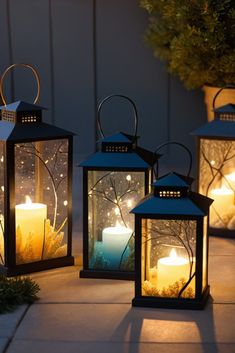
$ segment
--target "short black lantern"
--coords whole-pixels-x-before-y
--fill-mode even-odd
[[[213,199],[215,199],[210,211],[210,235],[226,237],[235,237],[235,148],[235,105],[229,104],[215,108],[215,103],[216,99],[223,89],[222,87],[215,96],[213,102],[214,120],[195,130],[192,134],[197,136],[198,146],[198,188],[199,192]]]
[[[193,179],[174,173],[170,173],[154,181],[152,194],[145,197],[131,212],[135,214],[136,254],[135,268],[136,272],[135,287],[135,296],[132,302],[133,306],[192,309],[201,309],[205,304],[209,294],[208,277],[208,217],[209,207],[212,201],[208,198],[190,190]]]
[[[138,202],[141,198],[149,192],[150,184],[152,180],[152,167],[158,156],[148,151],[137,146],[137,126],[138,120],[136,107],[134,103],[130,98],[120,95],[112,95],[105,98],[98,107],[98,125],[102,136],[101,143],[101,150],[92,155],[81,164],[83,168],[83,269],[80,273],[80,277],[124,279],[134,279],[134,217],[129,212]],[[133,108],[135,120],[135,131],[134,136],[120,132],[105,138],[100,123],[100,112],[103,105],[106,101],[114,97],[120,97],[130,102]]]
[[[38,75],[31,65],[25,64],[14,64],[7,69],[2,77],[1,84],[1,92],[3,101],[5,105],[1,107],[0,136],[0,272],[10,276],[74,264],[74,260],[71,254],[71,240],[72,234],[71,209],[72,148],[72,134],[67,131],[42,122],[42,107],[21,101],[16,102],[7,105],[2,90],[3,78],[10,69],[18,65],[30,68],[36,76],[38,84],[38,94],[36,100],[38,99],[40,88]]]

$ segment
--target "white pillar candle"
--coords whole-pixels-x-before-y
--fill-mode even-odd
[[[220,215],[225,214],[228,207],[234,204],[234,192],[229,188],[224,185],[221,186],[223,187],[219,188],[212,189],[209,195],[214,201],[212,205],[211,212],[210,211],[211,222],[213,223],[218,217],[216,213],[217,212]],[[217,211],[215,213],[214,208]]]
[[[225,179],[227,180],[223,180],[225,186],[226,184],[226,187],[229,187],[229,184],[233,189],[235,192],[235,172],[231,172],[233,173],[227,174],[225,175]]]
[[[23,246],[25,246],[28,238],[31,233],[32,241],[33,259],[31,260],[36,261],[41,260],[42,251],[44,235],[44,227],[45,221],[47,217],[47,205],[40,203],[32,203],[29,197],[26,197],[26,203],[22,204],[15,205],[15,214],[16,230],[19,226],[21,233],[22,237],[21,241]]]
[[[187,281],[189,277],[189,273],[190,269],[189,260],[185,258],[178,256],[175,250],[176,249],[172,249],[169,257],[165,257],[158,260],[157,266],[158,274],[157,286],[159,290],[162,290],[164,286],[166,289],[171,285],[183,278]]]
[[[122,254],[133,232],[130,228],[124,227],[117,224],[115,227],[110,227],[104,228],[102,232],[103,248],[105,258],[108,260],[109,264],[112,268],[114,268],[118,269],[120,262]]]

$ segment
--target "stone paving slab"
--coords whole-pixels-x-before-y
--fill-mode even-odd
[[[158,352],[161,353],[225,353],[235,353],[235,345],[233,344],[199,344],[181,344],[175,343],[171,344],[145,343],[128,343],[106,342],[67,342],[55,341],[57,342],[49,341],[27,341],[15,339],[11,344],[6,353],[24,353],[28,352],[33,353],[84,353],[154,353]]]
[[[126,342],[181,343],[235,343],[235,305],[228,304],[222,305],[220,304],[208,305],[204,311],[195,311],[137,308],[133,308],[128,304],[35,304],[29,308],[15,335],[16,339],[58,341],[105,342]]]
[[[38,283],[41,289],[39,293],[41,303],[49,302],[58,303],[113,303],[130,303],[134,295],[134,282],[130,281],[91,279],[79,279],[79,267],[75,266],[48,271],[41,273],[33,274],[31,277]]]
[[[235,353],[235,240],[210,237],[209,278],[211,289],[212,299],[204,311],[194,311],[136,308],[132,308],[130,304],[134,294],[134,282],[96,279],[79,279],[79,266],[74,266],[36,273],[30,276],[39,283],[41,290],[39,294],[41,298],[39,302],[29,307],[24,317],[27,306],[22,306],[12,313],[0,315],[0,353],[4,351],[8,338],[15,334],[13,339],[5,353],[37,353],[41,352],[60,353],[111,353],[170,353]],[[23,322],[19,322],[24,315]]]
[[[13,312],[0,315],[0,338],[4,338],[11,337],[13,334],[17,326],[24,314],[27,309],[28,306],[26,305],[22,305]]]

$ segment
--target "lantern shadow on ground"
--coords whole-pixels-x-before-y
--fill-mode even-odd
[[[112,337],[112,340],[122,341],[126,348],[126,342],[140,344],[144,343],[177,344],[196,344],[201,346],[199,352],[206,353],[208,348],[208,344],[210,344],[211,350],[215,353],[219,352],[216,341],[216,335],[214,317],[213,311],[212,298],[210,298],[209,302],[204,310],[195,311],[189,310],[174,310],[162,309],[136,308],[131,308],[117,327]],[[140,350],[140,346],[137,350],[136,345],[130,344],[125,352],[130,353],[138,353]]]

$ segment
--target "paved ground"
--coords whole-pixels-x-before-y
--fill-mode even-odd
[[[133,282],[123,281],[79,279],[79,266],[64,268],[38,273],[32,276],[39,284],[41,288],[39,302],[30,306],[23,306],[13,313],[0,316],[0,353],[131,353],[235,353],[235,240],[230,240],[215,238],[210,238],[210,261],[209,274],[211,289],[211,298],[205,310],[201,311],[168,310],[158,309],[132,308],[131,303],[134,293]]]

